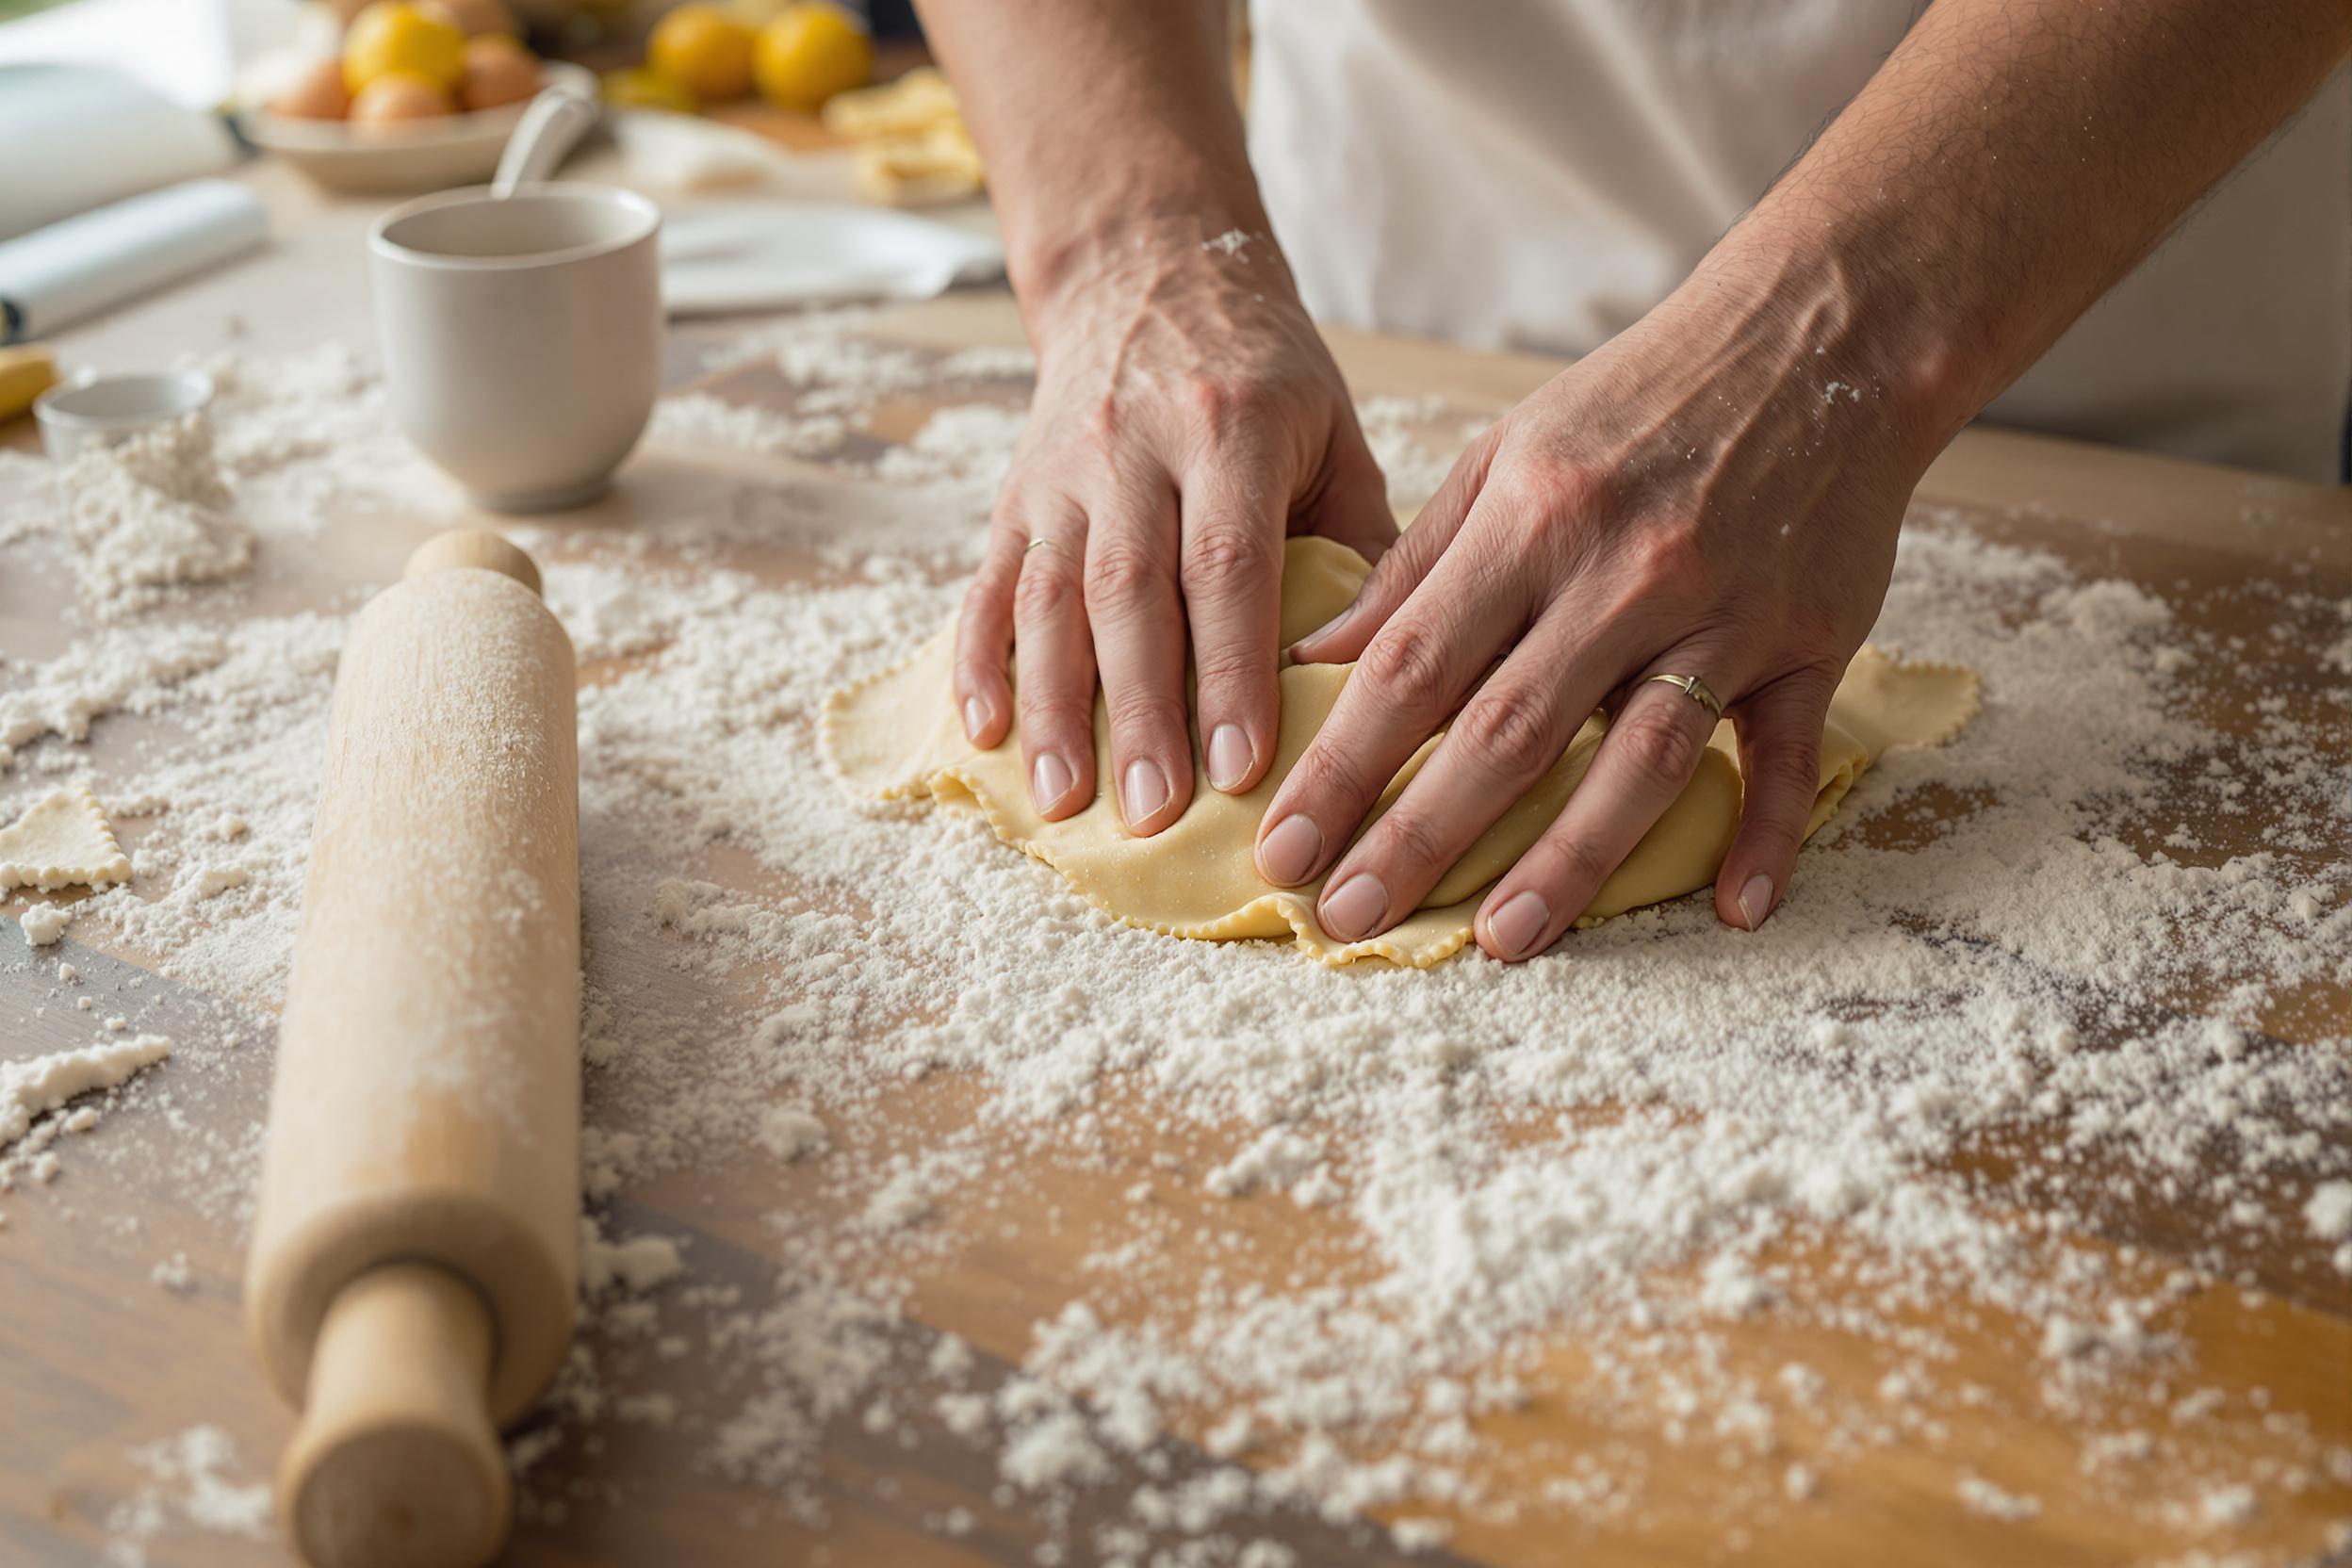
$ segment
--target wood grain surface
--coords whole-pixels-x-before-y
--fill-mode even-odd
[[[0,1563],[104,1563],[110,1517],[143,1483],[131,1449],[205,1422],[237,1439],[247,1481],[265,1474],[290,1425],[248,1355],[238,1324],[241,1227],[212,1216],[190,1193],[242,1177],[265,1102],[271,1026],[248,999],[207,997],[152,972],[153,956],[68,945],[91,992],[136,999],[141,1028],[244,1035],[227,1068],[184,1083],[161,1069],[160,1091],[108,1118],[57,1183],[0,1197]],[[1782,1422],[1773,1465],[1737,1473],[1709,1442],[1677,1442],[1658,1423],[1601,1425],[1544,1393],[1579,1376],[1579,1347],[1564,1339],[1544,1357],[1525,1410],[1482,1420],[1498,1485],[1530,1487],[1594,1450],[1638,1461],[1647,1480],[1636,1515],[1584,1525],[1535,1509],[1515,1524],[1471,1521],[1424,1563],[2126,1563],[2241,1553],[2260,1563],[2322,1559],[2331,1523],[2352,1517],[2352,1473],[2262,1486],[2254,1517],[2220,1534],[2164,1518],[2145,1482],[2081,1475],[2076,1459],[2102,1414],[2048,1407],[2034,1361],[2040,1325],[1955,1306],[1935,1325],[1959,1348],[1940,1380],[1981,1392],[1929,1412],[1936,1429],[1841,1461],[1824,1495],[1797,1504],[1768,1484],[1817,1441],[1801,1422]],[[715,1480],[659,1427],[618,1425],[596,1449],[569,1445],[531,1474],[530,1511],[507,1557],[515,1563],[1025,1564],[1044,1538],[1035,1516],[999,1501],[991,1458],[937,1430],[868,1434],[853,1415],[827,1431],[822,1494],[830,1527],[811,1532],[754,1491]],[[1973,431],[1933,468],[1919,493],[1987,537],[2023,541],[2164,592],[2198,625],[2257,632],[2242,586],[2291,564],[2316,596],[2352,596],[2352,494],[2013,433]],[[2162,1273],[2222,1246],[2227,1266],[2183,1299],[2176,1320],[2222,1411],[2197,1430],[2216,1469],[2276,1476],[2288,1425],[2352,1448],[2352,1282],[2314,1266],[2309,1241],[2229,1239],[2202,1226],[2193,1203],[2109,1210],[2100,1233],[2072,1239],[2115,1270]],[[1086,1291],[1081,1261],[1154,1157],[1209,1163],[1221,1156],[1105,1119],[1111,1145],[1098,1161],[1063,1167],[1004,1133],[994,1150],[1054,1217],[1011,1235],[987,1212],[940,1216],[956,1243],[920,1277],[903,1334],[909,1367],[940,1332],[958,1333],[981,1354],[980,1387],[1018,1364],[1034,1325]],[[264,178],[282,228],[279,254],[108,322],[87,339],[91,358],[207,345],[223,312],[242,314],[263,339],[307,332],[369,341],[354,267],[335,286],[303,271],[348,246],[359,209],[319,203]],[[688,1236],[697,1282],[759,1285],[783,1262],[771,1211],[818,1200],[805,1170],[721,1160],[671,1173],[619,1197],[612,1229]],[[1356,391],[1438,397],[1452,422],[1498,410],[1558,368],[1551,362],[1338,334],[1333,341]],[[1191,1189],[1168,1195],[1232,1237],[1224,1255],[1270,1271],[1331,1243],[1346,1216],[1277,1202],[1218,1204]],[[348,603],[351,588],[385,581],[426,528],[375,520],[365,536],[330,530],[314,562],[269,590],[273,605]],[[1857,1341],[1768,1318],[1727,1327],[1733,1363],[1761,1374],[1799,1357],[1843,1387],[1870,1388],[1893,1363]],[[49,976],[0,936],[0,1056],[19,1058],[84,1043],[89,1019],[52,998]],[[940,348],[1020,340],[1008,301],[979,293],[889,314],[874,335]],[[635,461],[616,497],[567,525],[604,532],[690,498],[715,460],[652,449]],[[891,1091],[894,1136],[982,1125],[977,1086],[946,1073]],[[2270,1046],[2341,1051],[2352,997],[2323,986],[2279,1000],[2264,1021]],[[651,952],[599,954],[600,978],[681,1014],[730,1004]],[[1405,1561],[1374,1532],[1301,1514],[1264,1525],[1312,1564]],[[156,1567],[286,1561],[277,1544],[169,1526],[142,1545]],[[64,640],[54,608],[0,580],[0,647],[43,657]],[[693,1359],[664,1364],[602,1345],[629,1389],[709,1401]],[[2007,1185],[2060,1168],[2058,1153],[2023,1136],[1968,1152],[1965,1164]],[[2038,1519],[2009,1525],[1968,1512],[1953,1495],[1960,1471],[2044,1499]],[[2315,648],[2285,644],[2264,688],[2316,704],[2330,678]],[[750,403],[782,399],[773,372],[743,368],[703,380],[705,390]],[[1835,1234],[1782,1260],[1833,1298],[1841,1285]],[[2221,683],[2202,716],[2228,731],[2251,734],[2250,693]],[[2197,854],[2218,859],[2256,842],[2270,807],[2261,803]],[[747,550],[730,563],[779,581],[808,569],[786,552]],[[878,432],[903,439],[928,411],[919,396],[881,411]],[[149,1279],[155,1259],[184,1251],[193,1288],[169,1293]],[[1184,1427],[1162,1456],[1177,1475],[1207,1462]],[[679,336],[673,379],[687,381],[712,330]],[[137,727],[107,723],[92,742],[99,767]],[[958,1505],[975,1523],[953,1537],[930,1523]],[[290,282],[290,302],[273,321],[272,280]]]

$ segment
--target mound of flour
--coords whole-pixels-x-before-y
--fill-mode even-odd
[[[812,723],[826,692],[899,656],[954,609],[1019,419],[1004,391],[1020,356],[947,357],[858,337],[863,318],[837,314],[760,330],[724,356],[788,389],[785,405],[750,413],[689,394],[656,421],[671,440],[832,464],[736,484],[623,538],[529,529],[553,605],[597,678],[580,693],[586,1079],[583,1184],[594,1213],[586,1334],[516,1456],[527,1518],[576,1509],[562,1465],[635,1422],[813,1528],[828,1512],[827,1451],[851,1441],[977,1453],[1042,1560],[1290,1562],[1265,1532],[1331,1531],[1333,1556],[1374,1544],[1366,1510],[1400,1515],[1393,1543],[1437,1545],[1454,1518],[1557,1518],[1561,1528],[1642,1529],[1658,1443],[1720,1465],[1722,1509],[1807,1506],[1879,1448],[1937,1449],[1955,1409],[2078,1416],[2085,1474],[2129,1468],[2146,1523],[2188,1530],[2144,1498],[2352,1474],[2352,1455],[2284,1422],[2247,1475],[2212,1433],[2259,1413],[2203,1399],[2185,1326],[2210,1291],[2337,1300],[2352,1260],[2336,1223],[2352,1167],[2352,1070],[2340,1029],[2315,1049],[2264,1032],[2300,987],[2352,979],[2342,704],[2281,704],[2220,726],[2218,694],[2261,682],[2265,652],[2097,564],[1985,540],[1966,517],[1914,509],[1878,638],[1984,672],[1987,710],[1958,745],[1887,759],[1803,858],[1790,897],[1760,934],[1728,931],[1696,900],[1611,922],[1529,965],[1325,972],[1267,946],[1174,943],[1113,924],[967,820],[853,802],[817,759]],[[0,692],[0,735],[34,773],[91,776],[134,825],[135,886],[86,900],[74,933],[132,941],[204,989],[268,1007],[283,993],[341,615],[220,615],[184,629],[107,628]],[[301,432],[352,428],[381,393],[361,371],[272,400],[258,367],[220,417],[222,449],[267,451],[274,494],[332,500],[345,467]],[[765,1215],[779,1267],[612,1217],[653,1180],[724,1183]],[[960,1266],[1048,1255],[1007,1335],[974,1346],[918,1327]],[[1565,1408],[1610,1440],[1514,1474],[1484,1433],[1530,1401]],[[2243,591],[2280,638],[2326,649],[2352,634],[2352,611],[2289,580]],[[1413,400],[1365,410],[1393,471],[1429,481],[1451,454],[1410,446],[1462,416]],[[2014,1477],[1952,1455],[1953,1496],[2022,1524],[2040,1507]],[[2014,1338],[2020,1389],[1999,1393],[1954,1375],[1970,1322]],[[885,454],[867,421],[942,380],[970,394]],[[172,735],[99,778],[79,744],[94,722]],[[387,460],[350,485],[426,516],[447,491]],[[196,1190],[225,1220],[244,1202],[251,1150],[214,1151]],[[2185,1216],[2189,1262],[2078,1239]],[[227,1055],[187,1038],[161,1077],[199,1085]],[[171,1148],[99,1144],[76,1156],[170,1165]],[[1825,1348],[1756,1361],[1761,1332]],[[918,1522],[951,1537],[974,1524],[942,1509]]]
[[[211,421],[199,411],[132,436],[117,446],[87,449],[56,474],[55,483],[75,570],[92,612],[106,619],[153,605],[179,587],[220,580],[243,572],[253,559],[253,534],[235,515],[233,498],[215,453]]]

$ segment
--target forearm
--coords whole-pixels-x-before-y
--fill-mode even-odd
[[[1274,264],[1259,270],[1260,285],[1282,275],[1247,155],[1240,113],[1231,87],[1231,57],[1224,0],[1158,0],[1142,5],[1099,0],[921,0],[925,32],[956,87],[986,163],[1006,240],[1010,278],[1034,328],[1040,313],[1053,313],[1071,285],[1139,250],[1197,251],[1200,243],[1235,228],[1259,238],[1250,257]]]
[[[1710,256],[1702,273],[1736,288],[1744,278],[1810,303],[1827,336],[1845,338],[1851,363],[1888,397],[1906,437],[1928,455],[2038,357],[2087,306],[2142,259],[2194,204],[2303,103],[2352,44],[2352,12],[2339,0],[2124,0],[2097,8],[2072,0],[1941,0],[1930,8],[1865,89]]]

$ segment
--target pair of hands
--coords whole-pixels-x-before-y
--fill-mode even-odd
[[[1860,359],[1853,313],[1830,278],[1800,288],[1705,269],[1638,324],[1546,384],[1473,443],[1409,531],[1397,535],[1348,393],[1275,257],[1194,246],[1132,252],[1070,286],[1038,327],[1040,383],[960,625],[954,693],[971,740],[993,747],[1015,717],[1006,660],[1019,647],[1023,761],[1039,813],[1059,821],[1112,788],[1130,830],[1148,837],[1178,820],[1192,796],[1195,721],[1210,787],[1238,794],[1264,777],[1276,737],[1279,580],[1286,532],[1331,535],[1377,563],[1353,607],[1290,650],[1299,662],[1357,662],[1336,708],[1265,812],[1254,853],[1267,881],[1296,887],[1330,872],[1316,913],[1334,938],[1361,940],[1401,922],[1485,829],[1553,764],[1596,708],[1612,715],[1590,773],[1550,829],[1490,891],[1475,923],[1480,947],[1510,961],[1540,954],[1565,930],[1690,777],[1716,721],[1700,702],[1650,676],[1697,675],[1736,722],[1746,790],[1741,824],[1716,887],[1719,917],[1753,930],[1783,896],[1816,792],[1822,723],[1837,681],[1884,600],[1902,509],[1925,460],[1909,449],[1875,380],[1838,369]],[[1356,830],[1404,760],[1440,728],[1446,735],[1417,777],[1359,840]],[[1093,707],[1098,677],[1109,714],[1113,779],[1094,777]],[[1184,692],[1186,637],[1198,670],[1194,712]]]

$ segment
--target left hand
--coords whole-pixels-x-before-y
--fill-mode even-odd
[[[1615,710],[1591,770],[1557,820],[1486,897],[1474,925],[1479,946],[1500,959],[1528,958],[1555,942],[1690,779],[1717,721],[1698,700],[1649,676],[1697,675],[1720,696],[1739,731],[1745,795],[1740,825],[1715,888],[1720,919],[1754,930],[1784,895],[1816,793],[1823,719],[1839,677],[1870,628],[1888,585],[1901,514],[1930,450],[1903,416],[1905,388],[1854,368],[1865,337],[1835,272],[1785,275],[1756,288],[1707,267],[1646,318],[1531,396],[1474,443],[1343,615],[1295,646],[1298,661],[1358,662],[1324,728],[1283,782],[1259,826],[1257,866],[1277,886],[1309,883],[1335,860],[1317,914],[1332,937],[1362,940],[1404,920],[1471,844],[1558,760],[1591,713]],[[1396,803],[1350,847],[1350,838],[1404,760],[1441,727],[1446,738]]]

